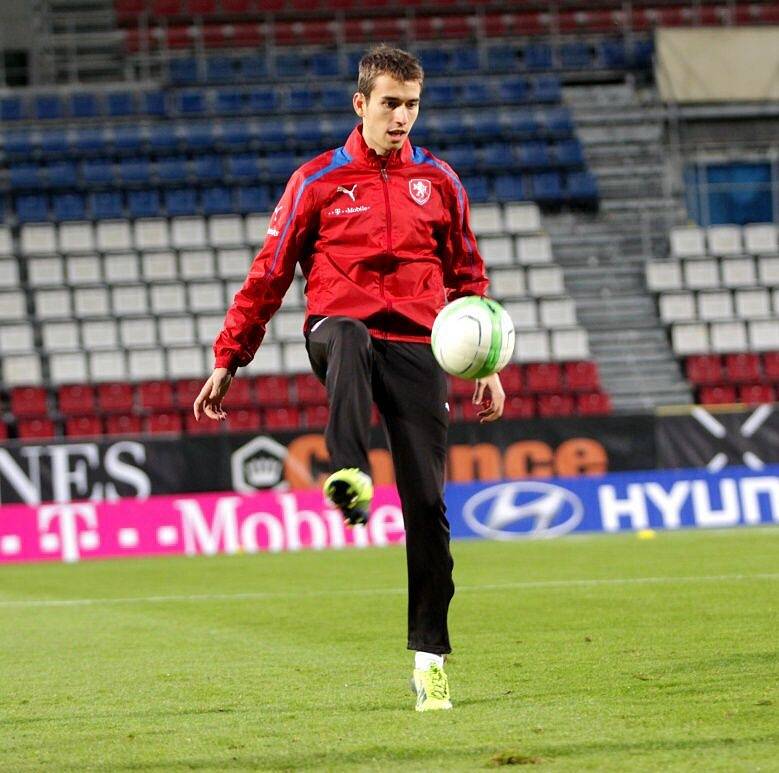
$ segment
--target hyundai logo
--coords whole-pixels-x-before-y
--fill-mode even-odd
[[[528,538],[545,538],[559,536],[573,530],[582,521],[584,510],[581,500],[569,490],[554,484],[537,481],[519,481],[492,486],[479,492],[468,499],[463,508],[463,517],[468,526],[477,534],[495,540],[510,540]]]

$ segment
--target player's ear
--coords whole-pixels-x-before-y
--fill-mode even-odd
[[[359,117],[364,117],[365,107],[366,103],[366,99],[365,95],[358,91],[354,93],[353,98],[353,106],[356,113]]]

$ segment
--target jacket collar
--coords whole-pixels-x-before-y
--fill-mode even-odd
[[[345,146],[346,152],[356,161],[379,169],[385,161],[387,168],[403,166],[411,161],[413,152],[411,144],[407,136],[402,146],[397,150],[392,151],[386,156],[380,156],[372,149],[367,146],[362,134],[362,124],[358,124],[353,130],[347,139]]]

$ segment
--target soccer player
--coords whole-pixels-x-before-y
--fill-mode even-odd
[[[448,526],[443,498],[448,417],[447,382],[429,347],[432,322],[445,303],[463,295],[484,295],[488,282],[470,225],[467,194],[452,168],[425,149],[410,145],[409,134],[419,113],[423,71],[418,59],[404,51],[383,45],[370,50],[361,60],[353,107],[361,120],[340,148],[323,153],[294,172],[272,216],[265,241],[230,309],[214,346],[216,366],[193,404],[195,418],[226,419],[222,403],[237,367],[248,365],[259,347],[269,320],[279,307],[299,262],[306,280],[307,310],[304,333],[312,369],[327,388],[330,415],[325,436],[334,472],[325,482],[324,493],[351,525],[367,521],[373,492],[368,457],[372,402],[382,415],[392,455],[405,524],[408,573],[408,648],[415,651],[414,683],[419,711],[452,708],[443,656],[451,651],[446,617],[454,590]],[[494,421],[502,415],[505,396],[497,374],[477,382],[473,397],[482,421]]]

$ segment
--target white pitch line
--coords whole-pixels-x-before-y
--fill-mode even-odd
[[[373,588],[355,589],[313,591],[297,593],[289,592],[255,592],[228,594],[177,595],[134,597],[18,600],[0,600],[0,608],[64,607],[177,602],[209,602],[259,600],[284,598],[291,599],[298,598],[302,599],[326,597],[405,594],[407,588]],[[753,574],[733,574],[698,576],[615,578],[525,581],[505,583],[470,585],[457,585],[457,592],[489,591],[494,590],[528,590],[548,588],[607,586],[611,585],[666,584],[708,582],[725,582],[751,580],[779,581],[779,573],[757,573]]]

